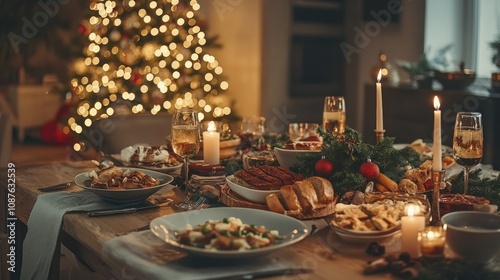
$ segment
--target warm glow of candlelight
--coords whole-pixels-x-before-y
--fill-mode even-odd
[[[417,205],[416,205],[411,204],[407,206],[407,212],[406,210],[407,216],[408,216],[412,217],[418,215],[420,212],[420,207]]]
[[[380,83],[382,76],[382,69],[380,69],[377,76],[377,82]]]
[[[214,123],[214,121],[210,121],[208,125],[207,131],[216,131],[215,121]]]
[[[438,97],[436,95],[434,98],[434,108],[437,110],[441,109],[440,108],[440,102]]]

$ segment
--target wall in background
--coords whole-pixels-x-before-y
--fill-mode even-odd
[[[208,25],[208,31],[209,35],[219,35],[218,42],[222,44],[222,48],[207,50],[217,58],[229,83],[229,94],[236,103],[233,107],[238,115],[242,116],[261,115],[261,95],[262,77],[261,73],[262,47],[262,0],[242,1],[232,1],[220,0],[216,1],[204,0],[199,1],[203,13],[202,17],[206,18]]]
[[[255,1],[215,1],[201,0],[200,3],[208,21],[210,34],[219,34],[223,48],[214,52],[225,71],[230,85],[231,94],[237,102],[235,108],[241,116],[261,114],[268,119],[268,128],[277,131],[284,131],[287,122],[321,122],[322,114],[323,98],[293,98],[289,96],[288,80],[289,70],[289,36],[291,20],[291,0]],[[395,68],[396,60],[416,61],[424,51],[425,1],[414,1],[402,0],[404,7],[397,23],[392,23],[380,28],[376,35],[369,37],[369,42],[356,53],[352,54],[346,68],[346,88],[345,92],[347,113],[347,124],[362,132],[364,125],[373,126],[375,122],[363,124],[364,84],[373,82],[369,74],[371,67],[377,62],[379,52],[384,51]],[[356,28],[364,31],[367,23],[362,20],[362,0],[348,0],[346,4],[347,21],[346,22],[346,43],[355,44]],[[399,71],[402,79],[406,77]]]

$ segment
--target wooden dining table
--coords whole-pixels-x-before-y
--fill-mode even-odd
[[[151,220],[162,215],[167,215],[177,212],[175,208],[169,206],[159,208],[139,211],[134,213],[97,217],[90,217],[85,213],[69,213],[64,216],[58,248],[52,262],[49,279],[59,279],[59,255],[61,243],[73,252],[82,263],[101,274],[108,279],[113,279],[110,265],[101,258],[101,252],[104,243],[116,237],[118,233],[126,232],[148,225]],[[293,254],[302,267],[313,269],[310,273],[287,276],[286,279],[332,279],[333,275],[339,279],[363,279],[368,277],[362,273],[368,261],[378,258],[363,253],[362,249],[356,254],[343,253],[335,246],[331,246],[332,231],[331,227],[326,227],[301,241],[288,247],[279,250],[281,254]],[[16,231],[18,264],[21,260],[20,258],[22,239],[27,230],[25,226],[40,192],[39,188],[73,180],[75,175],[95,169],[95,165],[88,161],[74,162],[67,161],[38,164],[15,168],[15,213],[18,224]],[[8,190],[7,169],[1,169],[0,193],[2,201],[7,201]],[[165,194],[175,201],[180,201],[183,196],[182,192],[175,188]],[[384,273],[369,276],[373,279],[392,279],[391,273]],[[85,191],[75,185],[63,190],[65,191]],[[2,224],[7,221],[7,213],[2,212]],[[282,275],[268,278],[270,279],[284,279]],[[3,265],[3,276],[8,276]],[[7,245],[3,243],[1,248],[5,249]],[[44,236],[39,236],[41,243]],[[2,252],[2,258],[7,257]],[[2,259],[2,265],[7,260]],[[1,231],[5,230],[4,224]]]

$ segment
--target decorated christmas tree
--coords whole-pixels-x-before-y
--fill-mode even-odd
[[[86,41],[82,57],[74,61],[74,78],[70,81],[73,92],[74,111],[69,118],[65,130],[80,134],[97,119],[119,114],[158,113],[187,107],[197,109],[200,120],[226,117],[231,114],[230,102],[225,92],[228,88],[228,84],[222,77],[223,70],[215,58],[204,51],[206,47],[215,46],[215,40],[208,38],[204,31],[203,22],[197,17],[200,6],[196,0],[158,0],[154,1],[138,0],[121,1],[105,0],[94,0],[90,2],[89,16],[80,24],[79,31]]]

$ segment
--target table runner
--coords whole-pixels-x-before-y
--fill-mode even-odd
[[[162,279],[190,279],[194,280],[201,279],[216,279],[249,273],[272,271],[278,269],[303,268],[302,259],[297,259],[300,254],[281,254],[277,251],[263,257],[254,258],[250,260],[216,260],[188,255],[175,249],[158,238],[150,231],[131,233],[127,235],[114,238],[108,241],[103,245],[102,256],[105,261],[112,266],[112,273],[119,279],[149,280]],[[324,220],[306,221],[309,228],[315,232],[327,226]]]
[[[106,202],[93,193],[86,191],[78,191],[76,192],[59,192],[39,195],[29,217],[27,225],[28,229],[23,245],[23,256],[21,274],[21,279],[31,279],[36,280],[48,278],[51,263],[59,237],[64,215],[70,212],[114,209],[126,207],[128,205],[120,204],[114,204]]]

